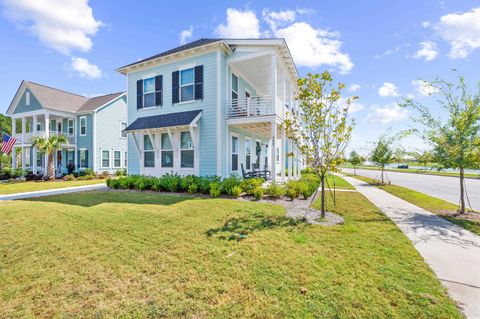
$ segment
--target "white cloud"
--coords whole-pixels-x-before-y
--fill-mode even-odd
[[[182,30],[180,33],[180,42],[181,44],[185,44],[187,41],[188,40],[192,37],[193,33],[193,27],[192,25],[188,28],[190,29]]]
[[[451,48],[449,55],[452,58],[465,58],[475,49],[480,47],[480,7],[474,8],[471,11],[463,13],[452,13],[445,15],[440,18],[440,22],[436,25],[436,29],[444,40],[450,42]]]
[[[87,59],[78,57],[72,57],[70,67],[75,71],[82,77],[86,78],[91,79],[101,78],[103,75],[102,76],[102,71],[95,65],[90,63]]]
[[[102,22],[95,19],[93,15],[92,9],[88,4],[88,0],[44,0],[40,1],[24,0],[4,0],[6,15],[20,27],[26,29],[39,39],[43,44],[64,54],[68,54],[73,50],[78,50],[82,52],[88,52],[92,46],[92,42],[91,37],[97,33],[98,29],[102,26]]]
[[[338,38],[338,34],[334,32],[330,32],[322,29],[316,29],[307,23],[303,22],[295,22],[289,26],[277,30],[274,34],[275,37],[285,38],[295,61],[298,65],[316,68],[324,65],[337,66],[342,74],[350,72],[354,66],[348,54],[342,52],[341,49],[342,42]]]
[[[438,88],[435,87],[431,85],[432,84],[427,81],[423,80],[414,80],[413,79],[412,84],[415,88],[416,92],[423,96],[427,96],[438,93],[439,92]]]
[[[423,21],[421,24],[423,28],[427,28],[431,26],[431,22],[429,21]]]
[[[383,97],[395,97],[399,95],[398,89],[395,84],[387,82],[384,82],[382,86],[378,89],[378,94]]]
[[[306,9],[275,11],[264,9],[262,15],[264,22],[268,25],[268,29],[262,30],[260,23],[256,15],[253,11],[249,10],[244,11],[231,8],[227,8],[227,23],[218,25],[215,31],[219,36],[227,38],[257,38],[269,36],[285,38],[294,59],[297,65],[315,68],[322,66],[332,66],[337,67],[342,74],[350,72],[354,65],[348,54],[341,51],[342,42],[339,39],[339,33],[316,28],[305,22],[296,22],[297,14],[307,14],[308,10]]]
[[[404,120],[408,118],[408,110],[401,108],[397,103],[392,103],[382,107],[373,107],[371,111],[366,118],[367,121],[373,123],[379,123],[383,125],[393,122],[398,121]]]
[[[415,54],[413,57],[417,59],[424,58],[426,62],[427,61],[430,61],[436,58],[438,54],[437,45],[435,42],[429,41],[425,41],[419,43],[420,48]]]
[[[314,9],[310,8],[309,8],[303,7],[305,8],[297,8],[296,11],[298,14],[303,15],[310,15],[316,12]]]
[[[351,84],[348,89],[348,92],[355,92],[361,89],[361,86],[358,84],[354,84],[356,83],[352,84]]]
[[[259,38],[261,34],[260,29],[260,23],[256,15],[253,11],[249,10],[243,11],[231,8],[228,8],[226,12],[227,16],[226,24],[221,24],[216,28],[216,32],[220,37],[227,38]]]
[[[353,102],[352,104],[351,102],[349,109],[349,113],[351,113],[351,114],[359,112],[365,109],[365,106],[364,108],[363,104],[357,102]]]

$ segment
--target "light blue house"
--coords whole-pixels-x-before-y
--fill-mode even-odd
[[[96,172],[107,171],[111,173],[127,167],[127,137],[124,131],[127,125],[127,116],[126,93],[121,92],[90,98],[28,81],[22,81],[6,113],[12,118],[12,131],[17,141],[14,147],[21,148],[21,161],[16,156],[12,156],[12,167],[17,167],[19,161],[23,169],[37,173],[44,173],[47,162],[47,157],[37,152],[36,148],[32,148],[32,137],[37,136],[47,137],[53,134],[62,134],[67,137],[68,144],[55,154],[55,166],[57,175],[67,173],[72,168],[77,171],[89,168]]]
[[[159,176],[166,173],[225,176],[235,174],[242,175],[243,171],[268,170],[274,179],[284,180],[298,175],[303,163],[298,151],[286,137],[281,125],[284,118],[293,112],[298,112],[294,99],[298,74],[286,43],[283,39],[251,39],[245,40],[201,39],[119,68],[119,72],[127,76],[128,118],[128,174],[137,174]]]

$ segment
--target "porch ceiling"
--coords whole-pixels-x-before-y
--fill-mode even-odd
[[[257,95],[270,95],[271,81],[271,59],[269,55],[266,55],[242,61],[232,63],[233,68],[240,73],[240,75],[246,79],[249,83],[255,87],[257,91]]]
[[[256,123],[245,123],[231,124],[228,126],[233,127],[234,127],[260,135],[266,139],[270,139],[272,134],[272,122],[258,122]],[[279,131],[280,133],[280,128],[277,124],[277,138],[281,137],[280,136]]]

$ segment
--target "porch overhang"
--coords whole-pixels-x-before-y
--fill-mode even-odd
[[[202,110],[196,110],[192,111],[189,111],[165,114],[153,116],[146,117],[142,117],[138,118],[125,129],[125,132],[129,133],[133,133],[148,132],[172,129],[182,127],[195,127],[197,124],[201,116]]]

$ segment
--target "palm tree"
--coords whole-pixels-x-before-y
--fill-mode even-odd
[[[54,162],[54,153],[63,146],[67,144],[67,138],[63,135],[51,135],[49,138],[39,137],[38,136],[34,137],[32,142],[32,146],[36,146],[40,153],[48,155],[48,159],[47,178],[51,180],[55,179]]]

